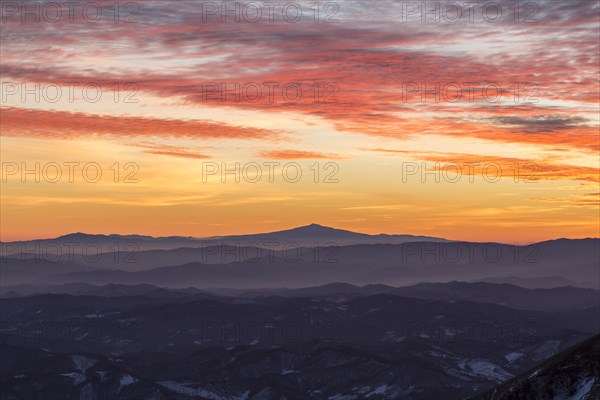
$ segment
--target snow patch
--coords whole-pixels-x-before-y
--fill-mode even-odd
[[[534,351],[532,358],[536,361],[540,361],[548,358],[559,352],[560,341],[556,340],[549,340],[546,341]]]
[[[331,396],[327,399],[332,400],[356,400],[358,397],[354,395],[347,395],[338,394]]]
[[[96,362],[97,361],[91,358],[78,355],[73,355],[72,358],[73,363],[76,369],[76,370],[84,372],[88,369],[92,367]]]
[[[78,385],[82,383],[86,380],[86,376],[83,374],[79,372],[71,372],[73,373],[68,373],[60,374],[60,375],[71,379],[74,385]]]
[[[186,395],[191,396],[196,396],[201,397],[212,400],[247,400],[250,393],[250,391],[245,392],[239,396],[223,396],[211,391],[200,388],[191,387],[192,385],[196,385],[198,383],[191,383],[187,382],[183,383],[171,381],[164,381],[162,382],[158,382],[160,385],[177,393]]]
[[[367,394],[366,395],[367,398],[374,395],[379,394],[383,394],[387,391],[388,387],[386,384],[384,384],[376,388]]]
[[[591,378],[586,381],[580,384],[575,394],[571,396],[567,397],[559,396],[561,397],[555,396],[553,400],[585,400],[587,395],[591,390],[595,382],[595,378]]]
[[[504,356],[507,361],[512,363],[513,362],[521,358],[524,354],[519,352],[513,352]]]
[[[281,373],[281,375],[285,375],[289,374],[298,373],[298,371],[294,370],[282,370]]]
[[[514,376],[508,372],[504,370],[500,367],[488,361],[482,360],[473,360],[468,363],[469,367],[473,373],[479,376],[485,377],[489,379],[499,383],[509,379]]]
[[[125,374],[121,377],[120,382],[121,387],[127,386],[137,382],[137,379],[128,374]]]

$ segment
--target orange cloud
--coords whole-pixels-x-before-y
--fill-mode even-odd
[[[337,160],[345,158],[337,154],[325,153],[311,151],[291,150],[270,150],[268,151],[261,151],[260,154],[263,157],[273,159],[333,159]]]
[[[556,203],[568,203],[572,204],[576,206],[585,207],[592,207],[597,209],[600,204],[600,193],[586,193],[584,194],[576,195],[565,198],[552,197],[536,198],[530,198],[530,200],[545,202]]]
[[[502,177],[508,177],[520,181],[555,180],[568,180],[600,182],[600,169],[591,167],[576,166],[557,163],[552,160],[538,160],[456,153],[422,152],[374,148],[365,150],[391,154],[397,154],[436,164],[431,167],[431,171],[447,171],[452,174],[460,169],[461,174],[472,176],[495,175],[499,168]],[[485,172],[484,167],[492,170]]]

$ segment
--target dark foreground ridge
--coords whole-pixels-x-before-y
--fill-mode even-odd
[[[514,378],[483,394],[475,397],[471,400],[496,400],[545,399],[568,400],[595,400],[600,399],[600,334],[563,352],[556,355],[529,372]]]

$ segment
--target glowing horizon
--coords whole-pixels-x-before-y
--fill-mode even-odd
[[[39,19],[2,6],[1,132],[2,188],[0,239],[10,241],[54,237],[75,232],[201,237],[276,231],[314,223],[357,232],[422,235],[460,240],[526,243],[561,238],[600,237],[600,120],[598,104],[600,62],[598,4],[584,1],[538,1],[538,11],[524,10],[518,15],[503,2],[504,14],[498,21],[476,8],[472,17],[453,24],[444,13],[438,22],[396,2],[383,0],[366,4],[355,1],[318,3],[318,14],[310,2],[296,2],[305,12],[296,23],[276,9],[272,20],[249,21],[246,13],[237,24],[229,13],[222,22],[218,1],[181,4],[171,1],[116,4],[100,1],[104,15],[93,21],[76,7],[71,21],[66,13],[55,23],[40,7]],[[223,166],[230,170],[239,165],[239,172],[223,176]],[[253,2],[237,2],[243,10]],[[256,180],[256,165],[263,176]]]

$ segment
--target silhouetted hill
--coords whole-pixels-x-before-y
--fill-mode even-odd
[[[285,243],[291,242],[306,246],[311,246],[315,244],[322,246],[334,244],[340,246],[354,244],[392,244],[422,241],[439,242],[444,242],[447,240],[438,238],[426,236],[377,234],[377,235],[366,234],[328,227],[313,223],[309,225],[281,231],[267,233],[244,235],[236,235],[210,238],[208,239],[220,240],[226,243],[240,242],[245,243],[271,241],[277,241]]]
[[[103,252],[130,251],[134,248],[138,251],[151,250],[167,250],[185,247],[199,247],[220,244],[229,244],[249,246],[264,246],[268,243],[277,242],[283,244],[296,244],[304,246],[322,246],[334,244],[340,246],[352,244],[399,243],[420,241],[445,242],[445,239],[426,236],[418,236],[402,234],[396,235],[381,234],[377,235],[372,235],[337,229],[316,224],[312,224],[287,230],[255,234],[207,237],[201,238],[177,236],[157,237],[141,235],[96,234],[74,233],[61,236],[56,238],[9,242],[0,242],[0,255],[8,257],[14,257],[22,253],[36,254],[48,249],[53,250],[57,246],[64,251],[71,249],[82,249],[87,246],[98,246]]]
[[[498,283],[500,284],[505,283],[531,289],[539,289],[569,286],[575,286],[575,284],[567,279],[555,276],[528,278],[508,276],[504,277],[485,278],[477,281],[478,282]]]

